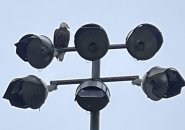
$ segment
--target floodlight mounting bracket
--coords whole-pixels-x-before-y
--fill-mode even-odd
[[[53,92],[51,91],[57,90],[57,85],[55,84],[49,84],[51,85],[47,85],[48,92]]]
[[[141,86],[142,84],[142,79],[138,78],[134,80],[132,80],[132,84],[134,85]]]

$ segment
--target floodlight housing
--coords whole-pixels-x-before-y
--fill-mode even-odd
[[[54,47],[50,39],[47,37],[43,35],[40,35],[28,34],[24,36],[19,40],[19,42],[15,44],[16,48],[16,52],[19,57],[26,62],[30,62],[28,63],[33,67],[38,69],[42,69],[48,66],[52,60],[54,56]]]
[[[33,75],[29,75],[29,76],[21,78],[17,78],[13,80],[12,80],[7,89],[3,97],[4,98],[8,100],[9,100],[11,105],[20,108],[24,108],[24,109],[28,108],[37,109],[41,107],[45,101],[46,97],[47,99],[48,91],[47,87],[45,84],[42,80],[37,77]]]
[[[153,57],[161,47],[163,42],[163,38],[161,33],[158,28],[157,29],[154,25],[148,24],[142,24],[138,26],[133,30],[129,33],[126,39],[126,45],[127,49],[131,56],[137,59],[138,60],[147,60]]]
[[[110,93],[108,88],[103,82],[96,80],[89,80],[84,82],[79,85],[76,91],[76,95],[75,99],[82,108],[88,111],[98,111],[102,109],[108,104],[110,96]]]
[[[105,31],[100,25],[92,23],[93,24],[87,24],[83,26],[78,29],[75,35],[75,46],[80,56],[87,60],[88,60],[92,61],[97,60],[101,58],[107,53],[109,45],[109,42],[108,37]]]
[[[181,89],[185,84],[184,80],[177,70],[173,68],[168,68],[154,67],[148,71],[143,78],[142,85],[143,90],[147,97],[155,101],[157,101],[163,98],[169,98],[177,95],[180,94],[181,90]]]

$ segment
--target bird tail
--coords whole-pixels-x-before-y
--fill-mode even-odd
[[[57,57],[56,57],[59,61],[63,61],[65,53],[60,53],[60,55],[59,53]]]

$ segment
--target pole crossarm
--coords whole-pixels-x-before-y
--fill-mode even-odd
[[[111,44],[113,45],[109,45],[109,49],[126,49],[126,44]],[[74,47],[68,47],[66,48],[62,48],[58,50],[59,53],[66,52],[73,52],[78,50]]]
[[[140,78],[138,77],[140,76],[120,76],[116,77],[103,77],[98,79],[104,82],[109,82],[124,81],[132,81]],[[88,80],[92,80],[94,78],[88,78],[84,79],[74,79],[64,80],[60,80],[50,81],[50,84],[53,85],[58,85],[56,86],[60,85],[75,84],[79,84],[83,82]]]

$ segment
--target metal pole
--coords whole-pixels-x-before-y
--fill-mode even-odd
[[[99,121],[100,111],[91,111],[90,114],[90,130],[99,130]],[[100,77],[100,60],[95,60],[97,61],[92,61],[92,79],[99,79]]]
[[[110,82],[125,81],[132,81],[140,78],[138,77],[140,76],[136,75],[134,76],[125,76],[111,77],[104,77],[98,78],[103,82]],[[60,85],[75,84],[79,84],[87,80],[91,80],[93,78],[87,78],[83,79],[76,79],[64,80],[60,80],[50,81],[50,84],[57,85],[57,86]]]
[[[100,112],[98,111],[94,111],[96,112],[91,112],[90,115],[90,130],[99,130],[99,120]]]
[[[95,60],[97,61],[92,61],[92,79],[96,79],[100,78],[100,60]]]

